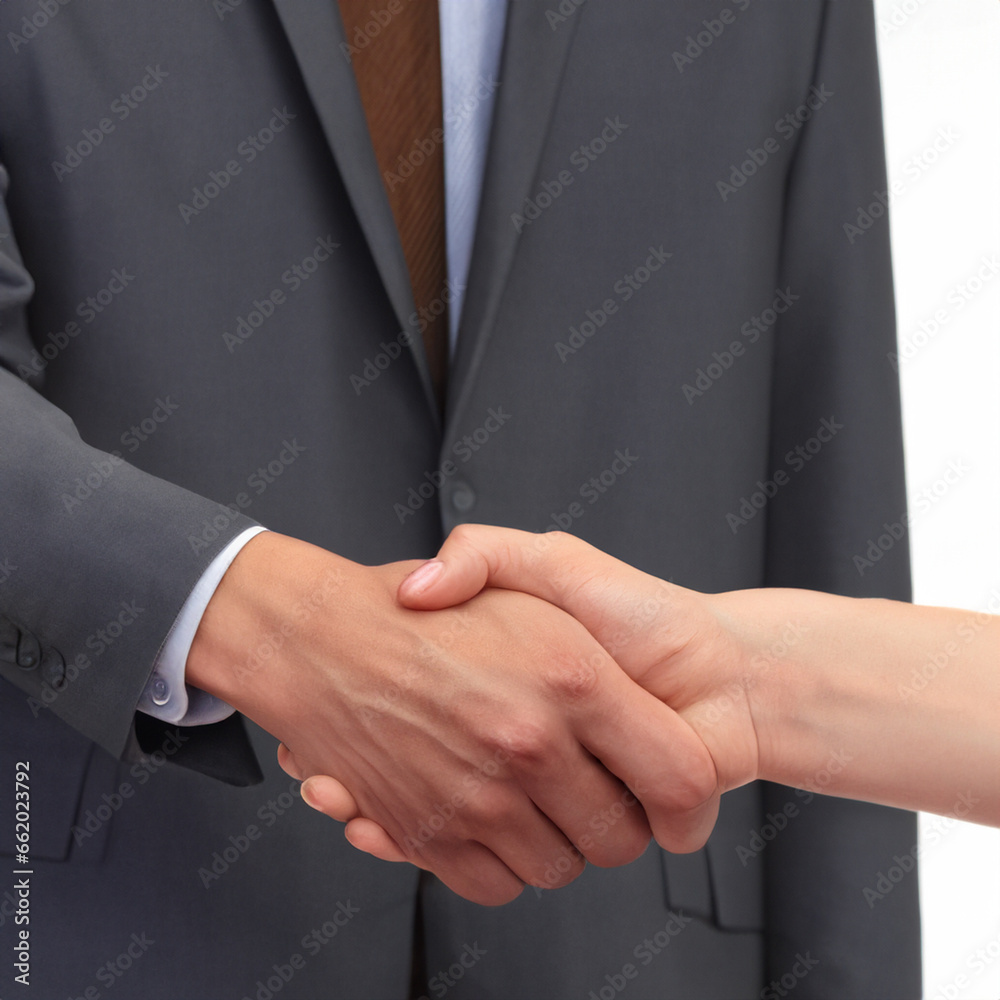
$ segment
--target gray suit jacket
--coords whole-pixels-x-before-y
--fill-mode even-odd
[[[905,537],[875,562],[857,561],[904,513],[898,387],[887,357],[894,335],[879,95],[870,4],[861,2],[707,3],[512,3],[471,273],[443,428],[436,416],[402,255],[343,46],[392,22],[345,34],[332,0],[198,4],[14,2],[0,4],[0,183],[4,197],[0,247],[0,654],[3,762],[31,759],[34,795],[33,858],[47,885],[33,912],[39,996],[110,989],[93,968],[126,952],[132,934],[152,940],[115,980],[115,997],[246,996],[289,969],[285,996],[391,996],[405,991],[416,876],[352,854],[274,766],[272,740],[239,720],[177,733],[134,713],[153,661],[191,587],[223,545],[254,520],[368,564],[428,554],[462,520],[570,530],[644,570],[708,592],[773,584],[906,599],[909,579]],[[630,961],[641,973],[629,996],[754,996],[767,981],[806,968],[798,996],[914,997],[920,993],[915,875],[870,907],[861,891],[916,840],[911,815],[757,785],[729,795],[707,850],[675,859],[654,848],[625,872],[590,872],[566,892],[526,895],[504,910],[481,911],[432,886],[422,895],[430,972],[449,966],[475,938],[488,955],[469,966],[451,996],[579,996],[608,987]],[[695,918],[673,938],[667,909]]]

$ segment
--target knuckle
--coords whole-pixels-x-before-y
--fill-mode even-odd
[[[579,659],[554,665],[543,671],[543,680],[550,691],[561,701],[581,702],[589,700],[596,694],[600,680],[597,661],[600,657],[595,653],[593,657]]]
[[[479,837],[484,829],[502,828],[510,822],[516,811],[517,805],[515,798],[504,785],[492,785],[481,788],[466,807],[463,825],[471,836]]]
[[[461,523],[454,527],[450,533],[449,540],[460,544],[467,544],[473,542],[477,535],[477,526],[466,523]]]
[[[546,533],[546,537],[554,544],[562,548],[572,544],[576,540],[574,536],[562,530],[553,530]]]
[[[508,763],[513,767],[535,766],[549,759],[554,749],[553,737],[545,726],[527,719],[517,719],[494,731],[489,738],[496,759]]]

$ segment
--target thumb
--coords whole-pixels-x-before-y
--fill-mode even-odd
[[[474,597],[485,585],[524,592],[550,602],[572,615],[590,632],[634,679],[640,678],[654,657],[660,657],[683,644],[685,624],[690,618],[690,592],[642,572],[571,535],[561,532],[533,533],[486,525],[461,525],[450,534],[435,559],[424,564],[401,582],[397,596],[404,606],[425,611],[449,607]]]
[[[418,610],[437,610],[454,606],[472,598],[491,582],[498,586],[490,577],[504,562],[497,543],[499,539],[489,537],[490,528],[486,526],[461,526],[453,531],[443,544],[436,558],[426,562],[408,575],[400,584],[397,595],[402,605]],[[527,532],[509,532],[531,538]],[[495,561],[491,567],[491,555]]]
[[[579,587],[580,577],[574,570],[587,557],[618,566],[624,565],[578,538],[559,532],[535,533],[487,525],[464,524],[454,529],[443,544],[436,558],[428,561],[408,575],[399,586],[398,598],[406,607],[423,610],[435,610],[452,606],[470,599],[487,586],[521,591],[563,606],[570,593]]]

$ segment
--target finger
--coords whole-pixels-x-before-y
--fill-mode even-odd
[[[521,882],[554,888],[566,885],[582,873],[586,863],[563,832],[540,810],[521,786],[516,772],[506,764],[500,764],[493,772],[477,771],[477,780],[423,814],[416,824],[405,830],[397,829],[392,818],[386,823],[386,831],[408,860],[434,871],[443,881],[453,887],[468,876],[479,876],[478,867],[490,872],[498,863]],[[597,765],[567,734],[566,738],[586,760],[587,767],[596,769]],[[567,858],[554,876],[549,868],[554,858]]]
[[[357,799],[365,799],[364,816],[357,815],[349,821],[347,831],[352,838],[357,833],[361,848],[387,860],[404,860],[432,872],[455,893],[481,905],[501,905],[517,897],[523,889],[524,879],[507,864],[508,858],[499,856],[479,839],[479,831],[490,828],[469,802],[479,805],[473,797],[453,807],[454,797],[440,804],[428,812],[416,811],[417,827],[401,825],[370,788]],[[537,811],[521,790],[517,788],[513,798],[509,792],[503,802],[502,814],[508,823],[495,825],[514,827],[519,821],[524,830],[521,850],[531,850],[530,845],[538,842],[540,826],[543,838],[561,836]],[[321,796],[331,794],[341,798],[345,790],[334,778],[323,776],[319,786]],[[303,785],[308,796],[315,778]],[[323,799],[321,803],[334,808],[334,803]],[[370,815],[379,815],[379,821],[370,820]]]
[[[569,706],[572,727],[581,743],[611,771],[621,779],[641,802],[656,840],[663,848],[679,854],[699,849],[708,838],[718,812],[719,792],[715,763],[702,740],[677,713],[629,679],[609,658],[610,664],[598,669],[602,683],[594,686],[591,695]]]
[[[306,779],[301,787],[302,796],[307,805],[339,822],[348,822],[359,815],[359,809],[353,796],[341,783],[331,776],[315,775]]]
[[[558,829],[535,808],[522,791],[517,793],[520,800],[503,799],[504,823],[492,823],[493,835],[487,846],[461,834],[463,825],[479,823],[478,829],[487,827],[478,808],[491,808],[491,802],[477,802],[474,794],[463,804],[444,813],[440,807],[411,835],[398,830],[395,838],[375,821],[361,816],[357,802],[344,785],[331,776],[313,775],[302,783],[302,798],[309,806],[339,822],[347,822],[346,837],[355,847],[389,862],[405,861],[433,872],[458,894],[484,905],[498,905],[516,897],[526,881],[552,888],[566,884],[582,872],[584,862],[578,861],[567,871],[561,868],[558,879],[544,881],[544,859],[573,855],[573,848]],[[409,850],[403,850],[398,843],[405,843]]]
[[[499,905],[517,897],[524,884],[487,849],[477,844],[471,846],[471,853],[466,849],[461,868],[450,863],[436,864],[419,853],[405,853],[391,836],[376,821],[360,816],[356,801],[342,784],[331,776],[316,775],[309,778],[302,785],[303,798],[308,805],[338,821],[347,823],[344,835],[355,848],[387,862],[407,862],[436,874],[457,893],[483,905]]]
[[[426,866],[417,858],[408,858],[385,830],[373,820],[360,817],[349,821],[345,829],[346,839],[357,849],[385,861],[397,863],[401,862],[412,863],[426,870]]]
[[[302,780],[308,776],[303,770],[296,760],[293,754],[284,743],[279,743],[277,750],[277,760],[280,767],[291,777],[298,780]]]
[[[406,860],[434,873],[445,885],[460,896],[478,904],[488,906],[502,905],[515,899],[523,889],[524,883],[489,849],[480,843],[468,841],[463,844],[459,857],[452,850],[436,857],[419,852],[414,856],[406,855]]]
[[[564,885],[581,874],[585,860],[604,868],[630,863],[644,852],[652,836],[643,808],[630,791],[568,732],[564,747],[553,744],[552,728],[534,730],[520,721],[505,740],[509,747],[507,767],[541,814],[547,817],[557,835],[546,843],[539,840],[534,830],[529,854],[527,833],[504,824],[482,840],[529,884],[551,889]]]

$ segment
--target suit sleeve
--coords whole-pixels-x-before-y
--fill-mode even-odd
[[[29,329],[27,309],[34,283],[22,265],[5,208],[0,204],[0,562],[0,674],[23,691],[36,714],[44,707],[117,757],[133,757],[142,749],[135,728],[135,711],[161,647],[190,591],[220,551],[254,522],[218,504],[134,468],[117,456],[87,446],[69,417],[45,399]],[[225,766],[214,766],[206,747],[220,747],[219,735],[209,726],[192,738],[181,762],[239,784],[254,780],[259,773],[248,745],[227,749]],[[228,722],[223,742],[247,743],[241,724]],[[6,196],[7,174],[0,164],[0,200]]]
[[[778,327],[774,371],[770,468],[789,470],[790,481],[768,505],[766,585],[807,588],[854,596],[910,600],[909,562],[898,377],[887,357],[896,347],[880,91],[871,4],[833,0],[826,5],[812,84],[832,94],[803,129],[787,180],[781,282],[800,297]],[[791,800],[799,813],[769,848],[766,869],[768,982],[807,967],[806,993],[813,998],[875,997],[914,998],[921,996],[915,817],[910,813],[816,795],[809,803],[782,786],[764,786],[765,813],[777,813]],[[881,899],[865,893],[898,859],[905,859],[909,870]],[[849,767],[850,746],[830,746],[830,767]],[[822,771],[814,783],[822,789]]]

